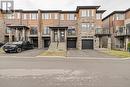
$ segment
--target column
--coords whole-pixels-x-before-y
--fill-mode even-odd
[[[19,36],[18,32],[19,34],[17,27],[15,30],[15,37],[16,41],[19,41]]]
[[[12,32],[10,28],[9,33],[9,42],[12,42]]]
[[[111,38],[112,37],[108,36],[108,49],[111,49]]]
[[[127,51],[129,40],[127,36],[126,38],[125,49]]]
[[[53,30],[51,28],[51,44],[53,41]]]
[[[26,37],[25,39],[25,29],[23,27],[22,34],[22,38],[23,36],[22,40],[25,41]]]
[[[27,41],[31,42],[31,40],[29,36],[30,34],[30,30],[25,31],[27,32]]]
[[[42,47],[42,41],[41,28],[41,21],[42,15],[41,17],[41,12],[42,11],[38,10],[38,48],[41,49]]]
[[[99,42],[100,44],[99,39],[99,37],[97,35],[96,40],[96,45],[95,43],[97,49],[98,47],[99,49]]]
[[[58,39],[57,37],[59,43],[60,41],[60,30],[58,28],[57,36],[58,34]]]
[[[67,41],[67,29],[65,29],[65,44]]]

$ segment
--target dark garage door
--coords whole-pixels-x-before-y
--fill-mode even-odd
[[[67,42],[67,48],[76,48],[76,39],[68,39]]]
[[[88,40],[82,40],[82,49],[93,49],[93,40],[92,40],[86,39]]]

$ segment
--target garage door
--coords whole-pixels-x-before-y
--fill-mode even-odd
[[[87,39],[83,40],[82,41],[82,49],[93,49],[93,40],[87,40],[89,39],[85,40]]]
[[[67,42],[67,48],[76,48],[76,39],[68,39]]]

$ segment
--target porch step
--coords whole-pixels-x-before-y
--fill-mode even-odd
[[[58,44],[57,42],[52,42],[54,43],[51,43],[48,50],[50,51],[54,51],[57,50]]]
[[[66,47],[66,43],[64,42],[56,43],[58,42],[54,42],[52,43],[51,43],[48,50],[51,51],[66,51],[67,50]]]
[[[62,42],[58,44],[58,50],[61,51],[66,51],[67,47],[66,49],[66,43],[64,42]]]

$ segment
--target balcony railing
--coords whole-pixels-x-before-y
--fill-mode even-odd
[[[98,35],[109,35],[110,34],[109,29],[100,28],[96,28],[95,34]]]
[[[130,29],[128,29],[124,27],[120,27],[117,31],[116,29],[115,36],[123,36],[130,35]]]
[[[70,36],[76,36],[76,32],[74,33],[69,33],[68,31],[67,35]]]
[[[68,29],[67,32],[67,36],[70,36],[68,37],[72,36],[76,36],[76,30],[74,29]]]

